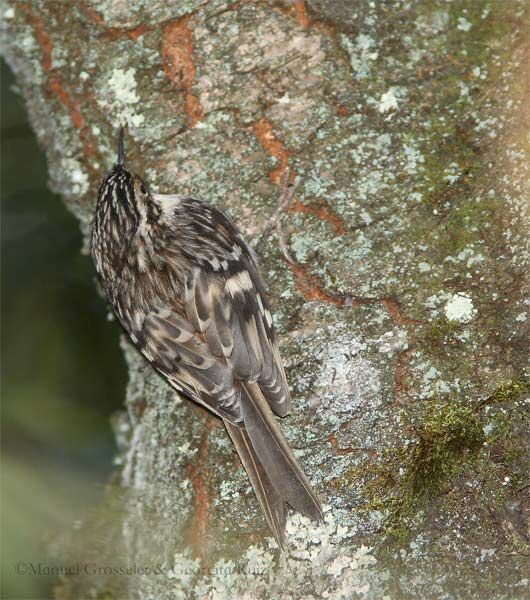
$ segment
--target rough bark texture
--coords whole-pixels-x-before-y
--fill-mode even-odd
[[[279,181],[287,166],[302,180],[294,204],[282,217],[285,239],[298,265],[285,262],[274,237],[262,259],[296,408],[281,424],[325,504],[326,523],[317,527],[294,515],[289,522],[289,551],[279,560],[246,478],[220,423],[171,391],[124,340],[130,374],[125,411],[115,422],[120,447],[119,470],[108,492],[108,502],[74,534],[67,555],[106,566],[155,569],[143,575],[102,574],[68,579],[57,590],[58,597],[152,598],[223,597],[514,598],[527,593],[528,511],[527,451],[528,439],[528,146],[528,14],[525,0],[453,0],[373,2],[367,0],[255,1],[80,0],[75,2],[7,2],[2,9],[5,57],[16,74],[35,131],[48,156],[51,185],[78,217],[87,240],[99,176],[114,162],[117,125],[128,123],[128,162],[155,190],[196,194],[229,211],[249,236],[256,234],[275,205]]]

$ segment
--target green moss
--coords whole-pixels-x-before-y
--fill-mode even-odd
[[[503,402],[514,402],[520,398],[524,393],[530,393],[530,378],[527,378],[516,381],[511,381],[498,387],[482,404],[493,404]]]
[[[528,412],[523,408],[524,396],[530,394],[530,377],[520,380],[508,382],[500,386],[480,404],[480,409],[483,414],[488,416],[491,431],[486,438],[488,452],[482,470],[484,475],[493,474],[495,481],[502,481],[505,476],[509,479],[502,486],[502,490],[516,492],[528,480]]]
[[[467,406],[460,402],[431,399],[413,422],[407,411],[400,416],[408,436],[407,443],[397,448],[386,449],[377,463],[365,462],[349,470],[337,483],[340,488],[345,489],[356,483],[361,486],[364,499],[363,509],[369,511],[381,511],[385,516],[384,523],[388,540],[399,543],[406,541],[410,536],[413,526],[422,516],[422,511],[448,489],[457,477],[469,469],[476,471],[484,481],[489,481],[490,497],[492,488],[508,474],[510,486],[497,486],[499,502],[503,501],[509,488],[521,486],[524,479],[521,474],[525,471],[526,449],[517,429],[515,420],[503,411],[498,414],[488,416],[496,423],[492,433],[486,436],[483,429],[486,406],[507,403],[512,406],[526,394],[530,392],[530,378],[507,382],[500,386],[482,402],[473,406]],[[448,333],[442,324],[433,324],[432,338],[440,339]]]
[[[365,510],[379,510],[385,513],[385,525],[387,533],[390,537],[400,540],[407,536],[411,522],[431,500],[440,494],[443,490],[475,455],[483,443],[484,437],[481,424],[472,409],[461,404],[447,402],[441,403],[435,402],[427,407],[418,424],[409,423],[408,428],[411,434],[410,443],[396,449],[386,449],[378,465],[362,465],[349,472],[349,481],[358,480],[367,472],[371,473],[370,479],[364,484],[363,493],[366,500]]]

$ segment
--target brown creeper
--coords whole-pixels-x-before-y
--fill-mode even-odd
[[[255,255],[234,225],[223,213],[191,196],[151,194],[142,179],[124,169],[123,128],[120,133],[117,163],[100,184],[92,231],[92,255],[105,292],[122,326],[145,357],[178,391],[211,411],[222,419],[244,466],[276,540],[282,547],[285,534],[286,504],[313,519],[322,519],[320,504],[306,477],[288,445],[273,415],[286,416],[291,410],[290,395],[277,344],[264,288],[257,270]]]

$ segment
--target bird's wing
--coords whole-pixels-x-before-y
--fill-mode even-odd
[[[188,317],[194,329],[203,335],[212,354],[230,365],[235,379],[244,382],[257,383],[273,411],[280,416],[284,416],[290,412],[291,406],[289,391],[277,344],[275,338],[272,320],[256,270],[250,261],[246,260],[241,263],[244,268],[223,274],[209,273],[203,269],[197,269],[188,276],[185,283],[184,306]]]
[[[184,309],[180,312],[187,318],[194,330],[202,335],[211,353],[231,365],[235,380],[257,382],[273,411],[281,417],[291,412],[290,395],[276,340],[271,314],[268,307],[265,291],[257,269],[255,255],[229,219],[219,210],[191,197],[155,195],[155,199],[160,202],[170,228],[174,228],[179,252],[185,255],[188,263],[194,265],[186,277],[184,295]]]
[[[247,268],[226,275],[197,268],[188,274],[185,281],[183,305],[159,308],[145,315],[139,337],[139,345],[145,355],[170,381],[174,386],[223,417],[236,422],[241,420],[239,405],[240,393],[236,381],[257,383],[274,412],[282,417],[290,412],[290,396],[274,333],[271,316],[260,288],[257,274],[250,263]]]
[[[177,390],[210,409],[217,415],[234,422],[240,421],[239,392],[235,386],[232,367],[213,354],[207,342],[201,334],[195,330],[187,318],[175,310],[169,309],[161,309],[148,313],[144,318],[141,332],[138,338],[138,344],[143,353],[158,371],[162,373]]]

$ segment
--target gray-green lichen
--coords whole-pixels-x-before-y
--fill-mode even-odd
[[[278,560],[243,470],[237,467],[225,431],[172,392],[124,342],[130,373],[125,412],[115,418],[119,469],[100,515],[86,522],[72,543],[82,557],[98,552],[119,558],[120,563],[160,564],[160,574],[140,578],[106,577],[64,584],[63,598],[96,591],[103,597],[179,597],[392,598],[514,598],[526,593],[525,557],[528,553],[527,449],[528,445],[529,226],[526,70],[528,66],[528,8],[524,0],[466,0],[392,3],[306,0],[307,23],[288,2],[89,2],[67,5],[44,1],[37,14],[30,3],[7,2],[1,10],[4,53],[18,79],[34,127],[48,155],[51,182],[88,233],[98,176],[113,162],[116,125],[128,122],[130,167],[144,174],[154,190],[198,194],[229,211],[249,236],[255,236],[276,203],[278,176],[286,162],[300,179],[295,205],[282,216],[284,237],[299,266],[290,268],[275,242],[269,244],[262,259],[296,409],[281,425],[326,505],[326,523],[317,526],[291,516],[287,555]],[[181,46],[189,34],[193,53],[171,66],[170,31],[176,25]],[[193,536],[205,501],[207,517],[200,562]],[[200,105],[200,119],[190,128],[190,102]]]

